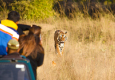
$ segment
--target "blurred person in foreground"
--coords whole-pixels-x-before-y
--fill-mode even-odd
[[[22,59],[23,59],[23,55],[22,57],[18,52],[19,46],[19,42],[17,40],[13,39],[12,39],[8,42],[7,46],[8,45],[7,49],[8,47],[7,53],[9,53],[1,58],[6,59],[12,60],[11,59],[13,60]],[[12,78],[14,78],[14,80],[22,79],[20,80],[28,80],[25,75],[26,74],[25,71],[22,71],[21,68],[17,68],[16,65],[12,65],[11,63],[10,69],[12,70],[13,76],[16,76]],[[19,78],[20,75],[21,78]],[[10,74],[9,72],[8,74]],[[11,68],[11,66],[12,66],[12,67]],[[9,77],[8,76],[8,78],[9,78]]]
[[[19,35],[25,34],[23,32],[23,30],[29,30],[30,26],[28,25],[18,24],[19,20],[20,20],[20,16],[18,12],[14,11],[12,11],[8,13],[8,18],[4,20],[1,20],[0,23],[0,55],[3,55],[1,56],[6,55],[7,55],[7,47],[6,49],[7,45],[7,44],[10,39],[14,39],[18,40],[19,39]]]
[[[4,20],[1,20],[0,23],[0,55],[7,55],[7,44],[9,40],[14,39],[18,40],[19,39],[19,35],[17,31],[18,27],[17,24],[20,18],[20,17],[19,13],[15,11],[11,11],[8,15],[8,18]]]
[[[20,45],[19,50],[20,54],[26,56],[27,59],[29,59],[32,66],[33,71],[36,79],[37,76],[37,74],[36,70],[37,72],[37,67],[41,66],[43,64],[44,58],[44,49],[41,44],[41,35],[40,37],[41,33],[41,27],[39,26],[33,25],[29,30],[29,31],[28,35],[23,36],[19,38],[19,41]]]
[[[7,52],[8,54],[2,57],[5,58],[17,58],[15,59],[19,58],[17,59],[22,59],[22,58],[18,52],[19,46],[19,42],[17,40],[13,39],[12,39],[8,42],[7,46],[8,45],[7,49],[8,48]]]
[[[9,40],[14,39],[18,40],[19,38],[19,33],[17,31],[18,27],[17,24],[20,19],[20,17],[19,13],[15,11],[12,11],[8,13],[8,18],[4,20],[1,20],[0,23],[0,55],[7,55],[7,44]]]
[[[16,11],[10,11],[8,14],[8,18],[4,20],[2,20],[0,21],[2,25],[6,26],[18,32],[19,35],[23,35],[25,33],[22,31],[28,30],[30,30],[28,29],[32,26],[23,24],[18,24],[20,19],[20,14]]]
[[[17,32],[19,31],[17,31],[18,29],[18,25],[17,25],[20,19],[20,17],[19,13],[15,11],[12,11],[8,13],[8,15],[7,19],[1,20],[1,24],[10,28]]]

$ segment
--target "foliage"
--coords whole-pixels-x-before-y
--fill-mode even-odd
[[[3,16],[6,16],[9,11],[14,10],[20,13],[21,19],[32,20],[36,20],[34,21],[41,20],[46,20],[46,18],[53,17],[55,14],[55,17],[59,16],[56,14],[55,13],[53,9],[52,9],[54,4],[52,3],[55,3],[57,1],[68,1],[66,0],[13,0],[10,2],[4,2],[9,0],[0,0],[0,14],[1,12]],[[78,7],[80,11],[81,9],[82,14],[83,12],[85,16],[88,14],[88,10],[87,6],[88,8],[88,3],[90,3],[90,1],[97,1],[101,2],[105,5],[101,5],[103,6],[106,5],[106,7],[111,6],[111,4],[115,2],[115,0],[103,0],[103,3],[102,1],[102,0],[72,0],[78,2]],[[98,8],[93,7],[96,9]]]
[[[2,0],[0,0],[0,19],[4,18],[2,17],[6,18],[9,11],[7,8],[7,4]]]
[[[18,11],[20,14],[22,19],[29,19],[30,20],[31,19],[36,20],[48,18],[48,17],[53,16],[53,12],[52,7],[53,0],[36,0],[32,1],[15,1],[15,3],[12,3],[11,6],[12,6],[12,10]]]

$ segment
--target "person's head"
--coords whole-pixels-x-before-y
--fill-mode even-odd
[[[19,48],[19,42],[17,40],[13,39],[9,40],[9,41],[7,45],[8,49],[8,54],[15,52],[17,52]]]
[[[8,18],[6,19],[14,21],[16,23],[20,20],[20,16],[18,12],[14,11],[12,11],[8,13]]]
[[[40,43],[40,37],[41,31],[41,27],[36,25],[33,25],[29,30],[29,31],[28,35],[24,36],[22,36],[19,40],[20,46],[19,50],[21,50],[22,47],[23,49],[23,54],[20,54],[26,56],[30,55],[34,56],[35,58],[37,56],[37,52],[45,53],[43,51],[43,49]],[[33,52],[34,50],[34,54]],[[31,53],[32,53],[33,54],[31,54]]]
[[[28,35],[31,36],[31,35],[34,36],[35,39],[38,44],[40,41],[41,29],[41,27],[36,25],[32,25],[32,26],[29,30],[29,31]]]

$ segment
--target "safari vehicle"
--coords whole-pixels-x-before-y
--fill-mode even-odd
[[[0,58],[0,80],[35,80],[34,74],[30,63],[29,60],[25,59],[27,58],[20,59],[10,58],[12,59],[8,58]]]

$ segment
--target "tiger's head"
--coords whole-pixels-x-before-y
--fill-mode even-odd
[[[62,33],[63,32],[58,32],[57,41],[60,43],[64,43],[67,39],[66,35],[67,33],[68,32]]]

